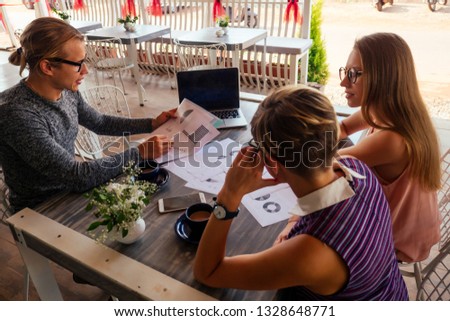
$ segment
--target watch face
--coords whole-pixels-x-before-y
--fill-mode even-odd
[[[213,212],[217,219],[221,219],[225,218],[226,214],[226,211],[222,206],[216,205],[214,208]]]

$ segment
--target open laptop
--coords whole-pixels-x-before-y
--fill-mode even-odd
[[[204,69],[184,71],[177,72],[177,83],[179,99],[180,104],[186,98],[203,108],[222,120],[215,125],[216,128],[225,128],[246,126],[247,122],[240,108],[239,89],[240,91],[240,80],[238,68],[220,68],[216,69]]]

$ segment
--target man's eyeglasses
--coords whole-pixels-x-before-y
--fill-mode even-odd
[[[348,80],[352,83],[355,84],[359,76],[363,75],[363,71],[356,70],[354,67],[348,69],[344,67],[340,67],[342,68],[339,68],[339,75],[341,82],[347,75]]]
[[[77,72],[80,72],[83,64],[85,63],[85,59],[84,59],[79,62],[75,62],[67,60],[60,58],[51,58],[47,60],[60,63],[64,63],[69,65],[76,66],[78,67]]]

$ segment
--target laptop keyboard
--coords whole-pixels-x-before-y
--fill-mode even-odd
[[[240,116],[238,112],[238,110],[223,110],[221,111],[212,111],[212,114],[221,119],[232,119],[239,118]]]

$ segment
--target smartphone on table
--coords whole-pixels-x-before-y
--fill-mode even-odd
[[[206,203],[205,195],[201,192],[179,196],[158,199],[158,208],[160,213],[165,213],[185,210],[188,207],[196,203]]]

